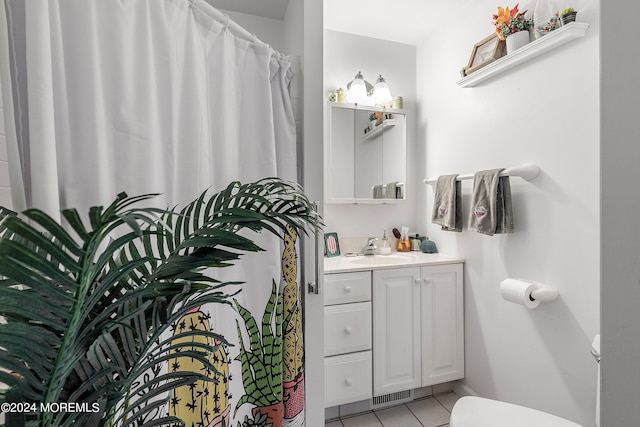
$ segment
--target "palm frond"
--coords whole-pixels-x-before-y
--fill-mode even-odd
[[[75,209],[63,210],[66,228],[38,209],[31,209],[19,214],[0,207],[0,314],[9,322],[0,326],[0,367],[0,380],[10,388],[0,395],[0,399],[42,403],[71,401],[88,405],[99,404],[99,413],[39,413],[25,415],[24,421],[36,426],[97,425],[167,425],[179,421],[170,416],[149,420],[150,412],[166,404],[167,391],[203,378],[199,372],[176,372],[148,376],[178,352],[212,368],[206,358],[207,349],[199,347],[189,340],[182,344],[166,337],[171,327],[184,313],[206,303],[229,304],[238,290],[238,282],[220,282],[211,274],[218,268],[234,264],[243,254],[263,250],[241,231],[266,232],[282,237],[287,226],[303,232],[320,227],[321,221],[299,186],[272,177],[249,184],[232,183],[223,191],[210,195],[206,192],[181,209],[136,208],[136,204],[152,198],[153,194],[130,197],[122,193],[106,208],[99,206],[89,209],[87,224]],[[188,337],[212,333],[197,330],[185,332]],[[217,341],[225,342],[222,337],[212,334]]]

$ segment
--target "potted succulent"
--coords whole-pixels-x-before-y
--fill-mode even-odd
[[[216,269],[236,263],[243,254],[262,250],[247,236],[249,232],[268,232],[282,237],[292,230],[298,233],[321,226],[321,221],[299,186],[273,178],[247,184],[233,183],[213,196],[206,192],[185,207],[163,210],[136,206],[154,195],[129,197],[122,192],[108,207],[97,206],[90,209],[87,222],[75,209],[63,209],[64,226],[37,208],[18,214],[0,206],[0,314],[7,322],[0,325],[0,381],[6,385],[0,392],[0,404],[25,408],[19,412],[5,411],[7,426],[87,426],[112,427],[127,425],[144,426],[185,425],[179,414],[161,410],[170,406],[169,397],[179,388],[205,381],[215,383],[216,379],[203,371],[217,371],[211,354],[223,350],[224,338],[210,331],[192,328],[167,336],[176,321],[207,303],[232,305],[236,282],[221,283],[214,277]],[[166,370],[169,361],[190,363],[195,360],[199,369]],[[55,410],[68,402],[81,410]],[[204,345],[214,340],[215,346]]]
[[[467,73],[466,75],[467,66],[463,66],[460,70],[460,74],[462,78],[466,77]]]
[[[529,43],[529,30],[532,26],[532,20],[525,17],[526,11],[520,13],[518,9],[519,3],[513,9],[498,7],[498,13],[493,15],[493,23],[496,28],[496,32],[500,40],[506,40],[506,45],[508,54]]]
[[[561,16],[563,25],[567,25],[571,22],[575,22],[577,13],[574,8],[566,8],[568,9],[564,9],[561,13]]]

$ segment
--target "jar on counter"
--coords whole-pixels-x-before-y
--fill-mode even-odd
[[[414,251],[420,251],[420,246],[422,242],[419,235],[417,233],[415,236],[410,239],[411,245],[411,250]]]

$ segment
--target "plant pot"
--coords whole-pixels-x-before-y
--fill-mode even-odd
[[[571,22],[575,22],[576,20],[577,12],[572,12],[561,16],[563,25],[566,25],[570,23]]]
[[[530,39],[529,38],[529,31],[520,31],[509,35],[506,39],[506,45],[507,55],[522,47],[529,43]]]
[[[290,420],[294,418],[304,411],[304,376],[303,374],[296,380],[288,382],[283,382],[283,393],[284,397],[283,401],[287,403],[284,408],[284,419]]]
[[[255,418],[256,413],[266,414],[267,416],[266,422],[270,423],[275,427],[282,427],[283,417],[283,412],[284,408],[282,402],[279,402],[269,406],[264,406],[256,407],[252,408],[252,414]]]

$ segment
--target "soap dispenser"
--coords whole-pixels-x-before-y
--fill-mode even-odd
[[[388,238],[386,234],[386,230],[383,230],[383,235],[381,245],[378,249],[379,253],[383,255],[386,255],[391,253],[391,247],[390,247]]]

